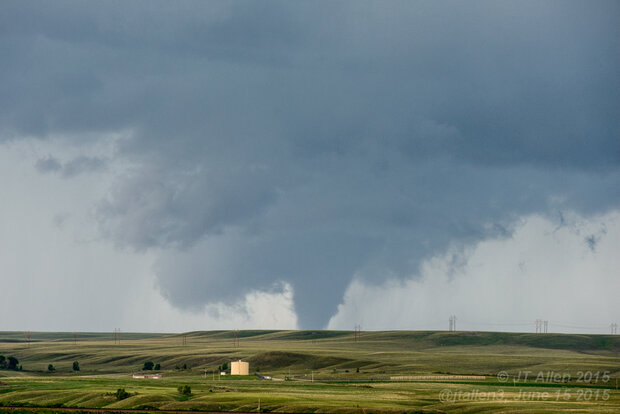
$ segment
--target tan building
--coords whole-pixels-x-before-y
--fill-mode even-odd
[[[231,375],[249,375],[249,364],[250,363],[239,360],[240,361],[235,361],[231,362]]]

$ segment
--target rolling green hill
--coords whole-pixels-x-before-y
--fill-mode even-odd
[[[31,343],[25,343],[23,332],[0,332],[0,355],[12,355],[20,359],[21,371],[0,370],[0,404],[25,404],[85,407],[134,408],[146,405],[162,409],[256,410],[255,403],[261,398],[263,408],[274,411],[314,412],[319,411],[357,412],[361,408],[374,411],[399,412],[423,409],[438,412],[467,412],[470,407],[492,407],[497,410],[530,412],[532,408],[542,412],[555,412],[560,401],[523,401],[517,391],[552,392],[569,389],[574,392],[561,408],[579,407],[606,412],[620,411],[620,397],[614,383],[620,375],[620,336],[474,332],[404,331],[362,332],[358,339],[352,331],[216,331],[164,334],[122,333],[120,344],[115,344],[113,333],[31,333]],[[444,389],[467,392],[496,392],[500,390],[511,398],[490,404],[489,401],[441,402],[438,397]],[[218,366],[237,359],[249,361],[251,371],[286,381],[262,381],[255,377],[222,377],[216,374]],[[154,381],[132,379],[130,374],[140,371],[145,361],[159,363],[165,379]],[[538,372],[562,374],[561,381],[534,381]],[[125,388],[135,394],[126,400],[117,401],[110,396],[119,388]],[[182,398],[175,389],[181,385],[190,385],[194,391],[191,398]],[[391,376],[424,377],[423,381],[393,382]],[[607,399],[597,398],[584,400],[583,394],[606,391]],[[485,376],[485,380],[462,380],[454,375]],[[72,361],[79,361],[81,371],[72,373]],[[516,380],[525,372],[534,373],[527,381]],[[50,363],[57,369],[54,373],[46,372]]]

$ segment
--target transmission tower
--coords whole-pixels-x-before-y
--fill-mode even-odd
[[[236,329],[233,331],[234,337],[233,347],[239,347],[239,330]]]
[[[536,319],[535,321],[536,329],[536,333],[542,333],[542,320],[540,319]]]
[[[455,332],[456,330],[456,321],[457,319],[455,315],[451,315],[449,319],[449,331],[451,332]]]
[[[75,332],[73,332],[73,339],[74,345],[77,345],[77,333]]]
[[[187,339],[186,334],[183,334],[182,337],[182,345],[185,346],[187,345]]]
[[[355,330],[354,339],[356,343],[360,338],[361,334],[361,325],[357,324],[356,324],[354,328]]]
[[[543,321],[543,327],[544,333],[547,333],[548,331],[548,321],[547,320]]]
[[[30,345],[31,339],[31,332],[29,331],[25,331],[24,334],[24,338],[27,345],[28,346]]]
[[[114,343],[116,344],[120,344],[120,328],[115,328],[114,331]]]
[[[611,323],[610,327],[611,329],[611,333],[612,335],[616,335],[617,334],[617,330],[618,324],[616,323]]]

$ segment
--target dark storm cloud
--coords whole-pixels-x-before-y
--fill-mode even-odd
[[[268,183],[267,179],[256,169],[236,165],[232,170],[219,169],[200,171],[184,171],[177,174],[173,171],[154,168],[148,171],[141,170],[134,175],[121,177],[112,190],[109,198],[100,203],[99,210],[102,225],[113,239],[122,244],[144,249],[154,246],[171,247],[188,247],[206,234],[218,235],[223,233],[226,226],[245,225],[267,205],[273,202],[275,191]]]
[[[55,172],[62,170],[62,165],[59,160],[49,155],[48,157],[37,160],[35,166],[38,171],[42,173],[46,173]]]
[[[51,156],[46,156],[48,157],[37,160],[35,166],[38,171],[42,173],[60,173],[63,178],[70,178],[80,174],[100,171],[104,169],[106,165],[106,160],[96,157],[79,156],[63,164],[61,161]]]
[[[620,167],[619,71],[619,3],[483,2],[470,3],[350,2],[311,3],[287,2],[104,2],[3,2],[0,17],[0,77],[0,127],[3,137],[131,130],[133,138],[119,142],[118,156],[137,167],[117,180],[97,209],[102,231],[119,245],[141,250],[156,248],[160,253],[158,276],[161,289],[176,306],[193,307],[255,288],[270,288],[277,279],[292,283],[302,326],[323,325],[341,298],[343,290],[354,275],[370,282],[414,274],[420,261],[452,244],[460,245],[492,236],[508,237],[517,217],[534,212],[555,214],[569,208],[588,214],[618,207]],[[39,171],[64,171],[69,165],[45,158],[36,164]]]

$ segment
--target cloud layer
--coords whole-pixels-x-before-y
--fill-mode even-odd
[[[173,332],[212,329],[248,329],[259,327],[270,329],[293,329],[298,326],[294,308],[292,287],[285,283],[275,284],[262,291],[254,289],[239,290],[232,301],[214,298],[209,305],[196,306],[188,312],[173,307],[156,285],[153,270],[157,254],[153,252],[136,253],[115,248],[105,239],[101,239],[92,207],[110,187],[111,171],[123,170],[112,162],[110,168],[66,179],[51,174],[41,174],[34,167],[44,154],[64,149],[68,158],[74,157],[73,151],[61,142],[21,141],[0,146],[0,187],[8,195],[0,205],[0,283],[4,293],[0,302],[0,314],[6,315],[0,322],[0,330],[63,331],[110,331],[117,327],[124,331]],[[81,146],[79,151],[103,156],[110,155],[101,149]],[[114,141],[115,137],[100,137],[101,141]]]
[[[587,219],[569,214],[562,223],[535,215],[521,219],[510,239],[489,239],[463,250],[449,251],[424,262],[419,276],[400,280],[390,280],[379,286],[370,286],[359,280],[354,280],[349,286],[343,300],[327,326],[331,329],[349,329],[356,324],[362,324],[364,329],[447,329],[450,315],[457,315],[457,329],[463,330],[534,332],[536,319],[548,320],[549,332],[609,333],[609,324],[620,318],[616,304],[620,280],[617,276],[619,262],[616,251],[620,243],[620,211],[616,211]]]
[[[244,1],[196,3],[164,2],[101,3],[57,2],[51,5],[25,1],[3,3],[0,18],[0,53],[5,57],[0,74],[0,142],[53,142],[48,152],[39,153],[32,167],[53,179],[99,180],[101,190],[86,208],[88,221],[97,225],[91,238],[103,238],[130,255],[152,255],[157,287],[175,308],[192,311],[218,301],[228,302],[256,291],[270,292],[281,281],[292,290],[300,327],[325,327],[354,276],[370,286],[419,273],[421,263],[453,246],[469,246],[487,238],[509,237],[519,219],[535,214],[557,217],[569,210],[587,217],[619,208],[620,152],[618,30],[618,2],[579,3],[454,3],[440,5],[403,2],[335,2],[318,6],[309,3],[275,2],[260,5]],[[87,152],[102,144],[106,149]]]

